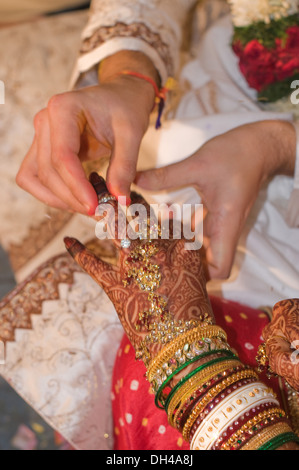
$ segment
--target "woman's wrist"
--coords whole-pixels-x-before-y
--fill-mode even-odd
[[[158,407],[166,411],[169,423],[181,432],[185,440],[190,442],[191,449],[215,449],[234,450],[244,446],[250,450],[256,450],[260,448],[283,449],[287,446],[296,449],[296,437],[289,425],[285,414],[272,390],[260,381],[256,371],[242,364],[226,342],[226,333],[220,328],[212,324],[201,327],[196,327],[188,333],[183,334],[166,345],[148,366],[147,378],[151,383],[156,396],[155,402]],[[205,340],[209,345],[207,350],[200,350],[200,346]],[[182,357],[186,354],[182,365],[178,362]],[[194,343],[195,349],[190,347],[190,343]],[[216,421],[219,425],[214,428]],[[195,336],[200,333],[200,337]]]

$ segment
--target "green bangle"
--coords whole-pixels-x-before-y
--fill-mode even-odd
[[[199,356],[197,356],[190,360],[186,362],[181,366],[176,369],[166,380],[160,387],[157,392],[156,394],[155,401],[156,406],[160,409],[165,409],[165,404],[161,406],[160,406],[158,402],[160,401],[160,396],[164,389],[167,385],[172,379],[173,377],[185,368],[191,364],[199,360],[199,359],[207,357],[213,354],[217,354],[221,351],[219,350],[216,350],[212,351],[208,351],[204,353]],[[165,402],[166,403],[167,399]]]
[[[155,398],[155,402],[156,406],[160,409],[165,409],[165,404],[169,402],[170,397],[174,392],[178,388],[186,381],[194,375],[200,370],[204,369],[206,367],[215,363],[214,361],[227,360],[227,357],[231,357],[236,358],[235,354],[229,350],[223,349],[225,350],[217,350],[209,351],[196,357],[189,361],[188,361],[173,372],[167,379],[160,387],[157,392]],[[225,357],[217,358],[201,366],[190,373],[185,377],[181,379],[171,391],[166,400],[164,406],[160,406],[158,402],[160,401],[160,396],[164,389],[174,376],[189,365],[203,358],[216,354],[221,354],[225,354]]]
[[[260,450],[274,450],[281,446],[282,445],[288,442],[294,442],[299,443],[299,439],[297,435],[293,432],[289,432],[282,434],[272,439],[257,449]]]
[[[180,380],[170,392],[165,402],[165,409],[167,413],[168,411],[168,407],[171,400],[174,395],[183,384],[185,383],[196,374],[201,371],[208,367],[218,363],[220,363],[232,359],[230,360],[236,359],[236,355],[230,351],[224,350],[219,350],[215,352],[222,353],[226,353],[226,355],[212,360],[207,363],[203,364],[194,370],[192,371]]]

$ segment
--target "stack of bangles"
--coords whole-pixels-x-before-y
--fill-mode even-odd
[[[126,288],[134,282],[148,297],[149,309],[139,313],[139,318],[135,326],[136,331],[146,334],[136,350],[136,359],[142,359],[147,369],[146,376],[155,394],[156,406],[166,411],[170,425],[180,431],[192,450],[272,450],[290,442],[299,442],[299,438],[293,431],[272,389],[262,383],[254,369],[243,365],[227,342],[227,335],[223,329],[213,323],[207,312],[198,319],[178,320],[167,310],[167,299],[158,293],[162,278],[159,265],[155,263],[154,258],[158,251],[156,244],[150,240],[145,240],[132,250],[125,263],[129,267],[123,282]],[[156,355],[151,355],[150,346],[159,344],[161,348]]]
[[[181,432],[185,440],[190,443],[191,450],[273,450],[289,442],[299,442],[298,437],[292,430],[285,413],[282,409],[272,389],[260,382],[258,375],[252,368],[243,365],[227,344],[226,334],[220,327],[213,325],[199,325],[167,343],[159,353],[150,361],[147,371],[147,377],[155,394],[155,402],[158,407],[166,410],[170,424]],[[174,386],[172,380],[191,364],[195,364],[193,370],[178,380]]]

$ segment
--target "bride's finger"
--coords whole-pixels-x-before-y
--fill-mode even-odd
[[[147,237],[151,239],[156,239],[160,238],[170,240],[183,238],[183,229],[181,221],[181,207],[175,204],[170,205],[165,203],[161,204],[153,204],[149,205],[142,195],[135,192],[131,192],[132,210],[139,212],[139,217],[143,226],[142,233],[147,233]],[[147,232],[145,232],[146,227],[147,225]]]
[[[131,203],[128,209],[128,219],[130,219],[130,231],[131,237],[135,236],[137,231],[139,238],[144,239],[154,239],[158,238],[158,220],[155,213],[153,209],[144,198],[143,196],[133,191],[130,193]]]
[[[128,224],[126,216],[126,212],[125,197],[124,200],[117,199],[109,193],[105,180],[95,172],[91,174],[89,179],[96,192],[98,199],[98,206],[95,215],[99,220],[97,227],[97,234],[98,238],[104,237],[105,238],[109,237],[118,249],[122,248],[127,249],[130,245],[128,235]]]
[[[143,196],[140,194],[134,191],[133,190],[130,194],[132,204],[138,204],[143,205],[147,212],[148,217],[149,215],[150,217],[150,206]]]
[[[111,290],[121,283],[120,273],[118,268],[103,261],[85,247],[82,243],[75,239],[70,237],[65,237],[64,242],[67,250],[81,268],[95,280],[105,291],[109,295]]]

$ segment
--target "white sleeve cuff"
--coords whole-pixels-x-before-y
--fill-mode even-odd
[[[79,57],[72,75],[70,87],[74,88],[81,74],[83,74],[92,68],[106,58],[122,50],[130,50],[142,52],[150,58],[160,75],[161,83],[165,84],[168,78],[167,68],[156,50],[146,42],[137,38],[116,38],[111,39],[90,52]]]

